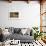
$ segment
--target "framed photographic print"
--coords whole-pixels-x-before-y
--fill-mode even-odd
[[[19,12],[10,12],[10,18],[18,18],[19,16]]]

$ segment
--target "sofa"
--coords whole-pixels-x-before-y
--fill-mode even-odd
[[[12,39],[16,40],[20,40],[21,43],[30,43],[34,41],[34,38],[32,34],[32,30],[28,28],[19,28],[9,27],[8,30],[8,32],[11,34],[7,36],[3,36],[6,38],[3,39],[8,40],[6,39],[14,40]]]

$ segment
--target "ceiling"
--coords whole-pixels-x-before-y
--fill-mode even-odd
[[[39,1],[40,3],[44,1],[46,1],[46,0],[0,0],[1,1],[10,1],[8,2],[17,1],[26,1],[28,4],[28,1]]]
[[[40,1],[38,0],[11,0],[14,1]],[[0,0],[1,1],[10,1],[8,0]]]

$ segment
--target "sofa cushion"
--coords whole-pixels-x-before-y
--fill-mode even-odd
[[[11,40],[14,39],[16,40],[20,40],[20,42],[27,42],[28,44],[28,42],[32,42],[33,39],[34,41],[34,37],[32,36],[27,35],[23,35],[15,33],[15,34],[9,36],[9,37]],[[25,41],[23,41],[23,40],[24,40]]]
[[[14,28],[14,33],[20,33],[21,29],[19,28]]]

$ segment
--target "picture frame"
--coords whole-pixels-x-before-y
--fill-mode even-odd
[[[19,18],[19,12],[10,12],[10,18]]]

